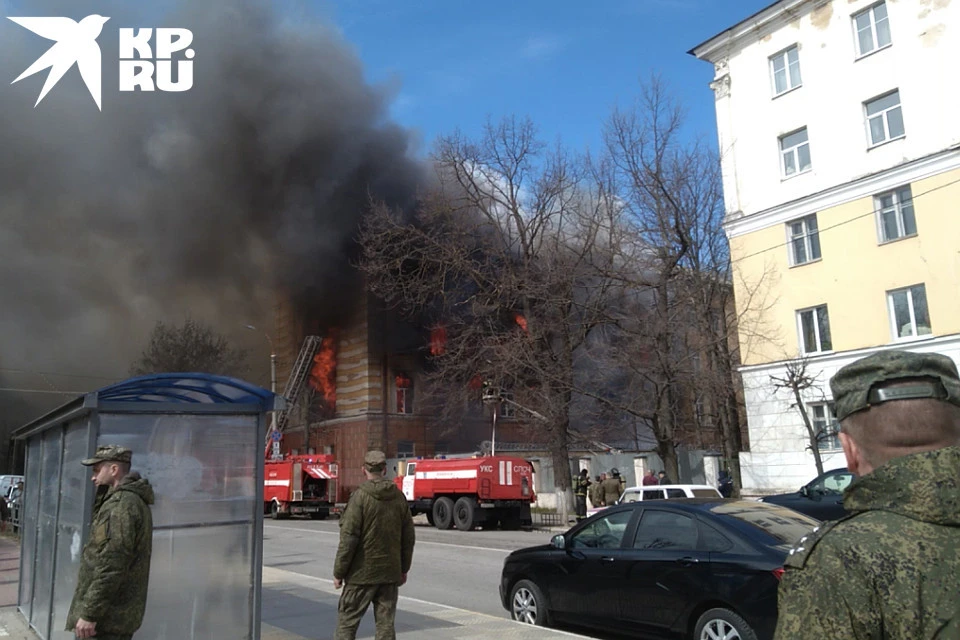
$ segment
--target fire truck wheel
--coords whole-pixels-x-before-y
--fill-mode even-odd
[[[451,529],[453,522],[453,515],[454,503],[449,497],[441,497],[434,502],[433,507],[433,517],[436,528],[443,530]]]
[[[276,520],[281,518],[279,507],[279,502],[273,501],[270,508],[270,515],[272,519]]]
[[[476,504],[472,498],[464,496],[457,500],[454,507],[454,518],[457,528],[462,531],[468,531],[472,529],[474,524]]]
[[[432,510],[426,512],[426,517],[429,525],[431,526],[435,526],[435,523],[433,514]]]

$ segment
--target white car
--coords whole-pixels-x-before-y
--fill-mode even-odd
[[[710,485],[688,484],[673,484],[669,485],[650,485],[627,488],[615,504],[620,504],[650,500],[655,500],[691,498],[723,498],[718,489]],[[592,516],[606,507],[595,507],[587,511],[587,516]]]

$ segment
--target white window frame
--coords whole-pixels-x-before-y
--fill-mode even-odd
[[[816,402],[807,404],[809,411],[809,416],[816,432],[821,428],[830,435],[817,437],[817,446],[820,451],[836,451],[842,449],[838,436],[839,432],[839,423],[836,419],[835,412],[835,406],[833,402]],[[823,415],[818,416],[817,411],[819,409]]]
[[[880,1],[856,13],[851,16],[851,21],[856,55],[856,59],[862,58],[892,46],[893,40],[890,22],[889,10],[886,6],[885,0]],[[870,16],[870,29],[873,46],[869,51],[861,51],[859,33],[857,25],[857,18],[866,14]],[[890,37],[890,42],[880,46],[877,34],[876,8],[883,5],[886,12],[887,29]]]
[[[892,337],[895,342],[911,341],[925,338],[933,335],[932,328],[932,319],[930,318],[929,301],[926,296],[925,283],[919,283],[909,286],[887,291],[887,299],[888,313]],[[912,335],[900,337],[894,301],[894,296],[903,292],[907,293],[907,305]],[[914,303],[914,289],[923,288],[926,305],[926,314],[929,324],[927,333],[920,334],[916,316],[916,309]]]
[[[818,225],[817,214],[812,214],[788,221],[785,226],[788,244],[788,257],[791,266],[799,266],[822,260],[822,247],[819,241],[819,229]],[[807,259],[803,261],[798,261],[794,244],[795,240],[802,240]],[[817,246],[820,255],[811,258],[813,252],[811,238],[815,233],[818,239]],[[803,234],[797,236],[793,236],[792,225],[798,223],[802,223],[803,227]],[[812,219],[817,226],[816,232],[811,232],[808,222]]]
[[[906,129],[903,117],[902,103],[900,97],[898,88],[888,92],[874,97],[867,100],[862,103],[863,112],[868,148],[874,148],[906,137]],[[888,97],[895,94],[897,95],[897,103],[883,110],[876,114],[869,115],[869,105],[884,98]],[[899,110],[901,123],[903,124],[903,132],[896,136],[891,136],[890,132],[889,113],[895,110]],[[876,142],[873,140],[871,128],[871,120],[880,118],[883,124],[884,132],[884,138]]]
[[[909,184],[874,195],[878,239],[879,244],[885,244],[917,236],[918,232],[916,218],[916,211],[914,207],[911,187]],[[890,238],[885,237],[885,228],[883,224],[883,214],[885,210],[881,199],[886,196],[891,196],[893,201],[893,210],[895,214],[898,236]],[[906,232],[903,214],[904,208],[904,201],[900,195],[905,191],[910,192],[910,198],[909,205],[913,219],[914,231],[908,234]]]
[[[789,179],[808,172],[812,171],[812,155],[810,151],[809,129],[805,126],[782,135],[778,137],[778,144],[780,163],[780,170],[783,179]],[[806,141],[784,149],[783,143],[785,139],[801,132],[805,132],[807,136]],[[807,154],[810,158],[810,163],[808,167],[804,169],[800,169],[799,150],[803,145],[807,145]],[[792,154],[796,171],[789,174],[786,171],[785,155],[788,151]]]
[[[829,349],[824,349],[822,336],[820,334],[819,310],[822,308],[827,315],[827,326],[829,330],[829,316],[828,305],[822,304],[797,310],[796,314],[796,318],[798,333],[798,341],[799,351],[802,355],[828,353],[833,351],[832,342],[832,335],[830,336],[831,344]],[[803,314],[812,312],[814,336],[815,336],[816,350],[811,351],[807,351],[804,338],[803,321]]]
[[[794,44],[786,48],[769,57],[769,66],[771,82],[771,86],[774,98],[781,96],[802,86],[802,71],[800,67],[799,54],[799,44]],[[786,88],[782,91],[777,91],[775,62],[782,58],[783,60],[785,77],[786,79]],[[796,51],[796,55],[797,59],[796,64],[798,79],[796,84],[792,84],[792,77],[790,73],[790,66],[789,55],[791,51]]]

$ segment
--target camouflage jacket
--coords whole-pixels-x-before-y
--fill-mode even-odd
[[[138,630],[142,622],[146,604],[152,545],[153,526],[150,506],[154,501],[154,492],[148,481],[135,474],[126,476],[119,486],[110,489],[105,496],[100,496],[95,506],[88,539],[82,553],[77,585],[67,618],[66,630],[72,632],[79,618],[97,623],[96,632],[100,635],[106,634],[129,635]]]
[[[844,506],[852,515],[821,527],[789,553],[779,593],[779,617],[776,635],[777,640],[795,640],[831,638],[909,640],[960,638],[960,446],[897,458],[853,482],[844,493]]]
[[[619,498],[623,492],[623,488],[619,479],[614,477],[609,477],[601,483],[598,496],[604,505],[608,506],[612,506]]]
[[[408,573],[411,567],[415,537],[412,515],[404,495],[389,479],[380,478],[364,482],[352,495],[340,521],[340,541],[334,564],[334,577],[350,584],[394,584],[401,582],[401,575]]]

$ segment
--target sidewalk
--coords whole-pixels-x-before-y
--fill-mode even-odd
[[[261,640],[328,640],[332,637],[336,622],[339,591],[333,590],[332,581],[265,566],[263,572]],[[396,627],[398,640],[453,640],[489,638],[524,640],[549,640],[555,638],[584,638],[576,634],[524,625],[507,619],[473,612],[401,596],[399,600]],[[19,545],[14,539],[0,535],[0,640],[38,640],[38,636],[31,630],[17,610],[19,575]],[[359,629],[358,639],[374,638],[372,611],[368,611]],[[204,640],[238,640],[234,638],[210,638]]]

